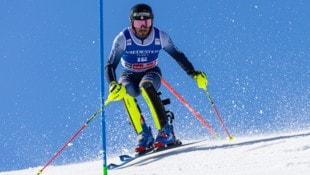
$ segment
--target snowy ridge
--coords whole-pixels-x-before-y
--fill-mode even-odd
[[[121,168],[109,171],[108,174],[113,175],[144,175],[148,174],[153,175],[179,175],[189,174],[202,175],[209,174],[224,175],[228,174],[239,175],[252,175],[271,174],[275,175],[279,174],[284,175],[305,175],[310,173],[310,130],[301,132],[284,134],[277,134],[261,136],[237,138],[231,142],[224,140],[208,140],[185,146],[148,155],[135,160],[129,163],[125,166]],[[58,166],[49,166],[43,173],[43,175],[95,175],[102,174],[102,161],[95,161],[77,164]],[[36,175],[37,171],[40,167],[17,171],[5,172],[0,173],[0,175]],[[118,161],[118,157],[108,159],[109,162],[113,162]]]

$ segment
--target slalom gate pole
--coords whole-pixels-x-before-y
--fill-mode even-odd
[[[100,103],[104,104],[104,26],[103,13],[103,0],[99,0],[99,18],[100,42],[100,49],[99,47],[100,61],[101,79],[101,98],[102,102]],[[102,140],[103,158],[103,175],[107,175],[108,174],[107,161],[107,148],[106,137],[106,119],[105,114],[103,109],[102,111]],[[102,108],[104,109],[104,105],[103,106]]]
[[[210,93],[209,93],[207,88],[206,88],[204,89],[203,89],[207,96],[211,104],[212,108],[213,108],[216,115],[218,119],[225,131],[227,135],[229,140],[233,140],[233,135],[232,137],[228,130],[219,113],[217,109],[215,104],[212,99]]]
[[[199,113],[195,111],[193,107],[173,88],[172,87],[165,79],[161,78],[161,82],[166,86],[169,91],[170,89],[170,93],[171,91],[175,96],[184,106],[188,108],[190,112],[192,112],[193,115],[208,129],[214,137],[219,138],[220,138],[220,134],[219,136],[208,123],[203,119]]]
[[[87,121],[78,129],[80,130],[77,130],[69,140],[58,150],[55,154],[43,167],[43,168],[38,171],[37,175],[39,175],[43,173],[44,169],[46,169],[59,155],[71,142],[72,144],[72,142],[80,133],[85,127],[87,127],[90,122],[102,111],[102,107],[100,107],[95,113],[91,115]]]

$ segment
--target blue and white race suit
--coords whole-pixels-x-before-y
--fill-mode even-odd
[[[177,49],[173,42],[168,34],[160,30],[155,27],[153,27],[148,37],[144,39],[141,39],[136,36],[132,28],[127,28],[118,34],[114,40],[112,48],[105,68],[105,72],[108,82],[116,81],[116,75],[115,71],[119,63],[123,66],[123,70],[121,76],[120,74],[119,83],[123,84],[126,87],[127,93],[135,97],[140,94],[140,87],[142,82],[151,82],[156,90],[158,90],[160,86],[161,82],[161,72],[159,67],[157,66],[158,62],[158,55],[160,50],[165,50],[171,57],[175,59],[178,64],[183,68],[185,72],[189,75],[194,71],[194,67],[185,55],[184,53]]]

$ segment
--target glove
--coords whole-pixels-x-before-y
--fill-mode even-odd
[[[123,99],[126,94],[126,89],[122,84],[118,84],[116,81],[112,81],[109,86],[109,90],[110,94],[109,93],[108,100],[111,101],[117,101]]]
[[[198,87],[202,89],[206,90],[208,82],[208,81],[207,77],[205,73],[200,71],[193,71],[193,73],[191,74],[194,80],[195,79],[197,83],[197,85]]]

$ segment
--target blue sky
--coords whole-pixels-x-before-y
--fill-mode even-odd
[[[170,34],[175,43],[189,58],[197,69],[207,72],[209,80],[209,90],[223,118],[232,134],[236,136],[301,129],[309,126],[310,58],[310,45],[309,2],[305,0],[271,1],[207,1],[203,0],[185,1],[169,0],[171,1],[143,1],[152,5],[155,15],[155,25]],[[99,2],[82,0],[72,1],[55,0],[51,1],[27,0],[22,1],[2,0],[0,4],[0,77],[1,86],[0,97],[0,116],[2,120],[0,127],[1,154],[0,171],[10,170],[44,165],[100,105],[100,75],[99,38]],[[224,137],[224,133],[216,118],[204,93],[196,87],[195,82],[163,51],[160,55],[160,63],[165,79]],[[59,164],[93,159],[100,157],[101,147],[101,120],[98,116],[56,160],[54,164]],[[126,149],[131,150],[136,139],[121,103],[115,102],[105,108],[107,123],[108,154]],[[104,57],[107,58],[114,38],[120,31],[129,25],[128,15],[131,6],[141,1],[116,1],[104,2]],[[210,134],[173,95],[162,86],[163,98],[171,98],[172,104],[167,108],[175,113],[175,127],[177,136],[183,139],[212,138]],[[148,123],[152,125],[150,115],[142,99],[138,98]]]

